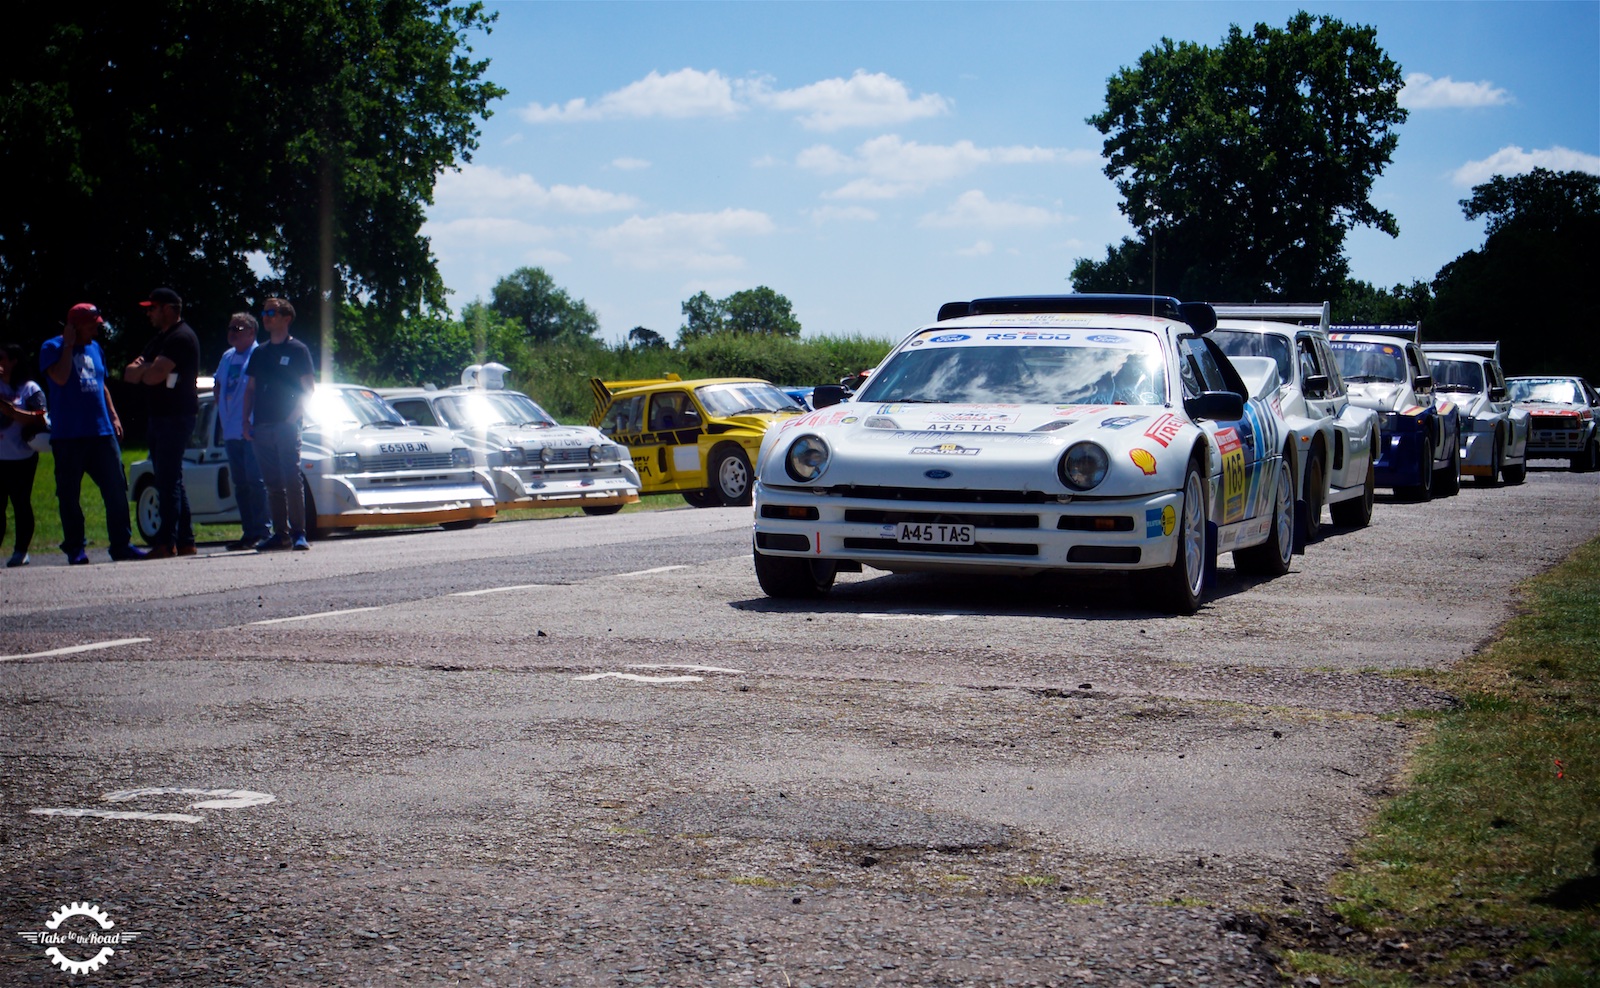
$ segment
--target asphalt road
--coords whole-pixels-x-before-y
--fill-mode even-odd
[[[129,984],[1273,984],[1272,956],[1254,936],[1247,914],[1309,911],[1414,742],[1412,718],[1451,700],[1401,672],[1457,661],[1491,636],[1515,605],[1513,587],[1600,531],[1600,482],[1536,468],[1524,487],[1479,489],[1423,505],[1380,500],[1371,528],[1332,531],[1276,581],[1239,578],[1224,559],[1220,591],[1195,617],[1154,613],[1133,580],[993,580],[845,575],[825,601],[784,604],[761,595],[749,561],[749,509],[691,510],[494,524],[466,532],[364,533],[320,542],[311,553],[225,554],[218,544],[189,559],[70,568],[36,550],[34,566],[0,574],[0,983],[78,984],[46,957],[52,914],[74,903],[95,904],[120,931],[138,932],[97,966],[96,982]],[[95,933],[92,917],[66,912],[53,932]],[[81,966],[99,945],[62,942],[58,955]]]

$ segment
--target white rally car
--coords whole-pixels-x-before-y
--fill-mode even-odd
[[[1461,473],[1484,485],[1493,485],[1501,481],[1515,486],[1526,479],[1530,416],[1528,409],[1515,407],[1508,391],[1499,358],[1499,343],[1431,343],[1423,345],[1432,371],[1435,392],[1450,395],[1461,415]]]
[[[1294,441],[1297,488],[1297,549],[1316,539],[1320,528],[1325,503],[1335,524],[1360,528],[1370,523],[1375,497],[1380,428],[1376,411],[1351,402],[1328,339],[1329,303],[1302,305],[1258,304],[1215,304],[1219,325],[1208,335],[1231,357],[1270,357],[1276,367],[1278,382],[1273,398]]]
[[[612,514],[639,500],[640,479],[627,450],[592,427],[560,425],[526,394],[503,388],[503,368],[492,364],[471,366],[463,372],[463,385],[444,389],[398,388],[379,391],[409,422],[450,429],[470,449],[477,464],[491,475],[499,505],[525,507],[579,507],[590,515]]]
[[[1520,376],[1506,379],[1509,395],[1517,406],[1528,410],[1531,416],[1528,455],[1530,459],[1553,458],[1566,459],[1574,472],[1588,472],[1600,469],[1600,431],[1597,427],[1597,412],[1600,408],[1600,397],[1585,379],[1574,376]]]
[[[366,525],[440,525],[446,528],[467,528],[495,517],[495,503],[489,476],[474,468],[470,452],[450,431],[409,426],[373,389],[353,385],[319,384],[306,403],[300,470],[306,496],[307,526],[313,537]],[[184,481],[193,521],[197,524],[239,523],[233,483],[212,394],[202,393],[195,432],[184,455]],[[142,459],[130,465],[130,487],[138,530],[147,543],[155,536],[161,519],[151,462]]]
[[[937,323],[915,330],[894,349],[853,399],[774,426],[765,435],[756,468],[754,564],[762,590],[774,597],[810,597],[830,590],[836,572],[871,567],[891,571],[1032,574],[1047,571],[1142,571],[1148,575],[1153,607],[1192,614],[1201,604],[1219,552],[1231,552],[1239,570],[1274,575],[1288,571],[1293,547],[1293,456],[1282,420],[1268,400],[1247,394],[1244,379],[1205,333],[1216,323],[1212,307],[1149,296],[1076,295],[985,299],[946,304]]]

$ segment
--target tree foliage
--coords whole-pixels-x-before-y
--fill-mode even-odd
[[[0,316],[12,334],[37,339],[53,332],[69,305],[94,300],[144,337],[136,303],[158,284],[178,289],[198,330],[218,342],[227,315],[271,292],[298,302],[297,333],[316,343],[320,289],[394,315],[443,304],[444,293],[428,243],[419,233],[438,172],[470,157],[489,104],[505,91],[481,79],[488,62],[470,58],[469,36],[494,21],[478,2],[456,6],[449,0],[258,0],[236,3],[172,0],[96,5],[91,17],[78,5],[19,0],[7,9],[11,50],[0,76],[0,241]],[[263,254],[281,276],[261,284],[247,259]],[[333,267],[323,268],[325,242]]]
[[[1578,172],[1555,172],[1541,168],[1517,177],[1500,176],[1473,188],[1471,197],[1460,202],[1467,219],[1487,219],[1484,245],[1443,266],[1434,282],[1435,302],[1431,316],[1424,322],[1424,337],[1433,340],[1499,340],[1506,373],[1574,373],[1600,381],[1600,304],[1590,286],[1600,263],[1600,177]]]
[[[582,300],[575,300],[540,267],[523,267],[498,281],[492,290],[489,308],[499,316],[518,324],[530,343],[544,343],[559,339],[570,341],[592,340],[600,329],[598,317]]]
[[[1233,25],[1219,48],[1164,40],[1109,80],[1104,111],[1087,119],[1105,136],[1106,174],[1115,181],[1138,237],[1108,250],[1104,261],[1079,260],[1071,275],[1078,290],[1151,291],[1188,297],[1237,300],[1332,297],[1345,278],[1344,237],[1355,226],[1371,226],[1396,236],[1396,219],[1368,201],[1372,184],[1392,156],[1406,111],[1398,105],[1402,71],[1377,45],[1375,29],[1299,12],[1282,30],[1259,23],[1248,33]]]
[[[714,300],[704,291],[698,292],[680,306],[686,319],[679,332],[679,343],[684,345],[712,336],[725,333],[799,338],[802,326],[792,313],[792,304],[787,297],[765,286],[736,292],[720,300]]]

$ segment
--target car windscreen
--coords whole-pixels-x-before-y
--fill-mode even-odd
[[[1229,356],[1270,357],[1278,366],[1280,382],[1293,382],[1292,352],[1290,340],[1274,333],[1262,333],[1218,327],[1207,335]]]
[[[797,412],[801,410],[786,394],[774,385],[762,383],[735,383],[702,386],[694,390],[701,405],[713,416],[723,417],[741,414],[769,412]]]
[[[536,403],[522,395],[500,392],[475,392],[445,396],[437,400],[443,419],[454,429],[479,430],[503,426],[549,427],[556,424]]]
[[[401,426],[405,424],[404,418],[371,389],[326,387],[315,389],[305,402],[305,410],[308,417],[322,427],[336,430],[378,425]]]
[[[1474,361],[1453,360],[1430,357],[1429,361],[1436,391],[1479,394],[1484,393],[1485,385],[1482,365]]]
[[[1507,384],[1509,396],[1514,401],[1571,404],[1583,404],[1583,399],[1579,396],[1577,382],[1560,379],[1508,379]]]
[[[1409,380],[1402,347],[1384,343],[1344,340],[1336,340],[1331,343],[1343,379],[1349,384],[1381,382],[1386,383],[1403,383]]]
[[[873,402],[991,403],[1016,404],[1164,404],[1167,393],[1165,363],[1157,336],[1148,332],[981,330],[973,332],[930,331],[902,348],[874,373],[858,400]]]

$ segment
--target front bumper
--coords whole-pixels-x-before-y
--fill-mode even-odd
[[[1423,470],[1433,470],[1433,462],[1423,463],[1426,429],[1419,421],[1416,428],[1398,428],[1381,432],[1378,456],[1375,465],[1375,480],[1377,486],[1387,488],[1408,487],[1419,483]]]
[[[940,491],[927,491],[928,500],[914,500],[915,491],[890,499],[819,494],[809,490],[756,485],[754,535],[757,551],[772,555],[850,561],[885,570],[1031,574],[1046,571],[1144,570],[1172,565],[1177,549],[1176,520],[1183,499],[1178,491],[1133,498],[1105,498],[1009,503],[939,500]],[[924,524],[973,524],[973,542],[961,545],[931,545],[897,542],[898,524],[903,521]]]
[[[540,470],[528,467],[497,467],[491,469],[497,502],[508,505],[537,506],[546,504],[600,506],[628,504],[639,501],[639,484],[617,469],[608,475]]]
[[[419,471],[400,473],[330,475],[321,477],[311,488],[319,528],[351,528],[367,525],[427,525],[466,521],[484,521],[494,518],[496,506],[484,474],[476,470],[464,478],[459,472],[442,475]]]

